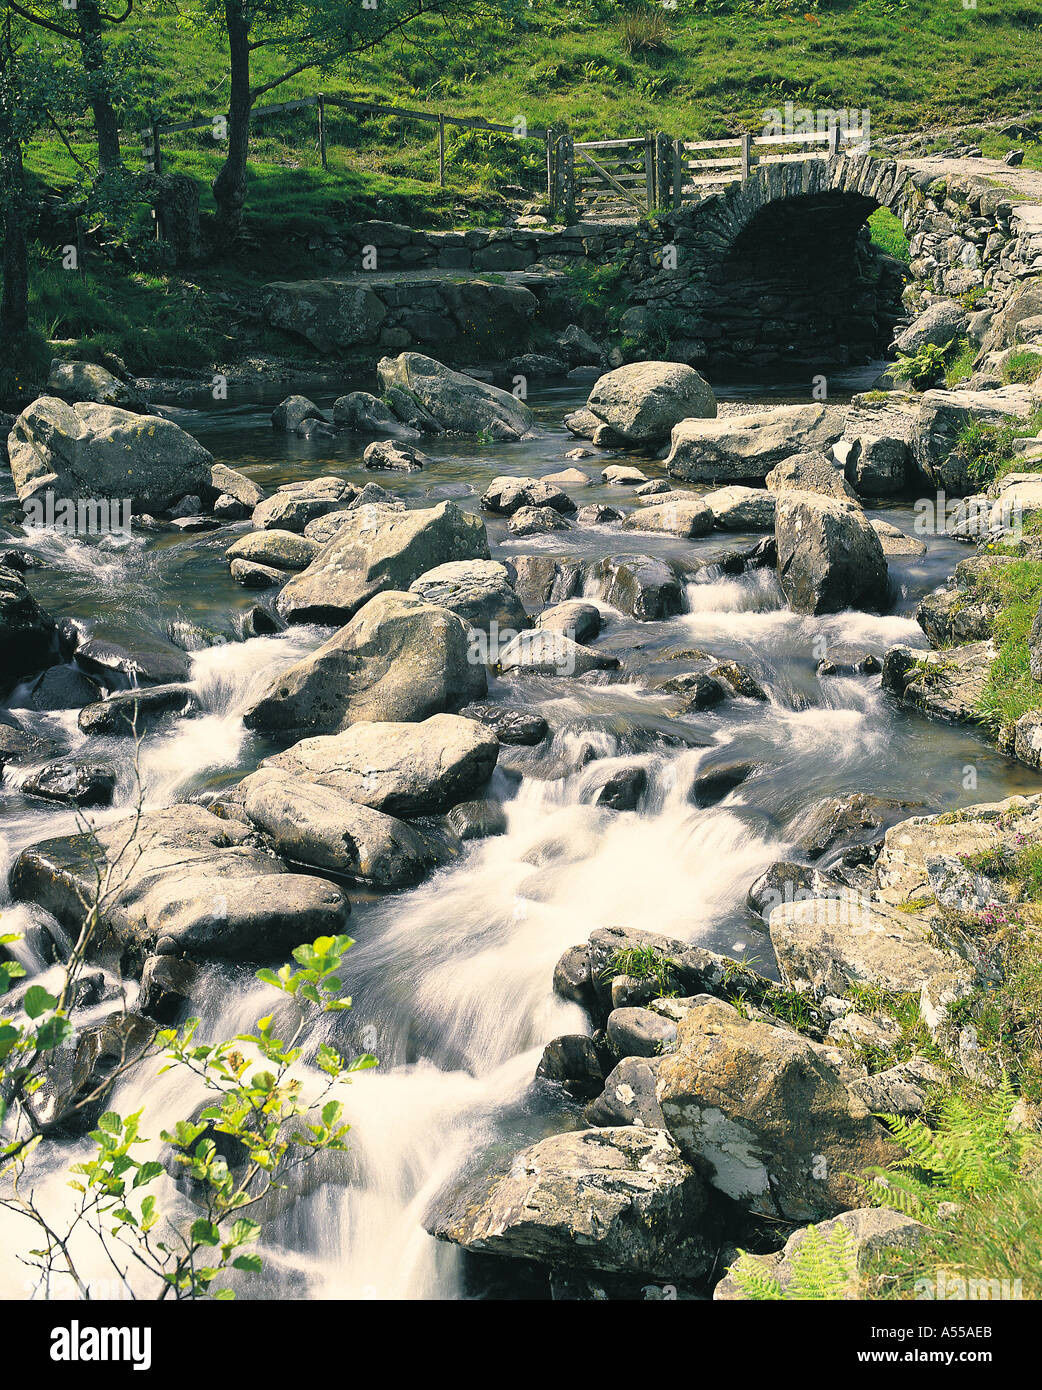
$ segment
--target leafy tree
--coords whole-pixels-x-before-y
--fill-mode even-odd
[[[251,115],[256,103],[292,78],[310,70],[328,71],[343,58],[370,50],[405,30],[423,16],[447,18],[472,7],[472,0],[348,0],[216,0],[203,0],[204,12],[211,24],[225,32],[228,44],[230,80],[227,156],[212,186],[218,210],[218,232],[233,237],[240,225],[247,192],[247,164]],[[251,68],[253,54],[262,51],[282,56],[285,66],[277,75],[259,85],[252,85]]]
[[[24,22],[76,46],[79,52],[84,80],[84,92],[93,114],[98,150],[98,170],[102,173],[116,169],[120,166],[119,123],[116,108],[118,77],[106,54],[105,30],[124,24],[133,14],[134,0],[123,0],[123,9],[115,13],[103,9],[100,0],[77,0],[73,8],[67,8],[57,0],[40,0],[35,5],[28,0],[4,0],[10,10]]]

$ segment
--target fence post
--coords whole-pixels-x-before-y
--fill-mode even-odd
[[[439,183],[441,187],[445,187],[445,119],[444,114],[439,113],[438,120],[439,162]]]
[[[681,140],[676,140],[673,144],[672,156],[673,176],[673,195],[672,200],[674,209],[679,209],[682,203],[683,191],[683,146]]]
[[[752,138],[750,132],[743,132],[741,138],[741,178],[743,182],[749,179],[750,174],[751,156],[751,144]]]
[[[325,102],[324,95],[320,93],[317,96],[318,126],[320,151],[322,167],[326,170],[327,164],[326,126],[325,117]]]
[[[646,200],[647,210],[649,214],[654,210],[655,204],[655,143],[654,136],[650,133],[646,133],[645,140],[644,162],[645,168]]]
[[[830,118],[828,132],[828,158],[835,158],[839,153],[839,128],[834,116]]]
[[[574,138],[570,132],[566,132],[564,138],[565,180],[565,211],[568,222],[573,224],[577,219],[577,198],[578,192],[575,168],[574,145]]]
[[[554,194],[553,185],[553,134],[552,129],[548,127],[545,133],[546,188],[547,198],[552,215]]]
[[[672,201],[671,189],[673,168],[673,142],[667,134],[659,131],[655,138],[656,200],[656,207],[662,209],[669,207]]]

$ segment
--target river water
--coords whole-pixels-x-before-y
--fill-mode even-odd
[[[281,1197],[265,1230],[265,1272],[238,1280],[239,1297],[394,1298],[518,1297],[543,1292],[538,1279],[516,1263],[469,1259],[423,1232],[422,1214],[444,1183],[557,1130],[582,1125],[579,1107],[533,1076],[544,1044],[558,1034],[590,1031],[584,1011],[551,993],[552,968],[563,951],[606,924],[649,928],[773,968],[767,934],[743,903],[751,881],[792,846],[803,810],[823,797],[861,790],[935,810],[1040,789],[1037,776],[1003,758],[974,732],[935,724],[895,708],[874,677],[817,677],[822,644],[848,643],[879,653],[895,641],[922,641],[914,606],[967,552],[944,537],[930,536],[925,557],[890,560],[896,599],[891,613],[802,618],[787,612],[772,572],[701,576],[686,586],[686,612],[665,622],[639,623],[605,606],[601,647],[623,657],[623,669],[603,683],[490,678],[490,699],[539,708],[554,734],[539,754],[506,750],[490,787],[509,812],[507,834],[468,844],[462,856],[411,891],[385,896],[355,889],[345,976],[355,1003],[328,1034],[342,1052],[373,1050],[382,1065],[357,1077],[343,1098],[352,1127],[350,1152]],[[233,783],[272,749],[242,726],[241,713],[276,673],[329,635],[315,627],[242,641],[240,621],[258,597],[231,581],[222,553],[248,522],[193,535],[136,532],[127,540],[85,541],[21,530],[8,479],[3,529],[46,562],[27,577],[42,605],[128,647],[189,649],[199,712],[146,736],[139,765],[147,806],[167,805]],[[268,415],[285,388],[241,400],[166,410],[216,455],[266,486],[331,473],[364,483],[359,440],[303,441],[273,432]],[[492,476],[556,473],[576,443],[559,422],[586,394],[572,388],[543,391],[531,400],[544,432],[537,441],[492,447],[459,440],[424,442],[432,463],[420,474],[375,474],[381,484],[422,505],[450,497],[473,511]],[[486,520],[494,558],[538,552],[591,556],[638,550],[684,561],[760,539],[720,533],[694,542],[597,527],[515,541],[495,517]],[[678,720],[653,685],[686,669],[678,653],[696,647],[744,664],[769,692],[769,704],[741,699]],[[193,1004],[203,1039],[229,1038],[272,1008],[272,994],[243,967],[213,964]],[[148,1063],[125,1077],[109,1103],[124,1114],[145,1106],[142,1131],[159,1154],[158,1131],[193,1112],[201,1097],[191,1079]],[[0,783],[3,876],[23,846],[74,829],[73,814],[20,793],[26,769],[10,767]],[[0,1297],[40,1296],[15,1252],[34,1242],[24,1218],[0,1216]],[[640,812],[610,812],[591,804],[607,764],[645,767],[649,784]],[[37,1196],[55,1216],[72,1201],[63,1170],[89,1147],[72,1141],[48,1146],[51,1158],[34,1172]],[[60,754],[83,749],[74,714],[24,711],[25,686],[6,703]],[[136,792],[127,739],[90,740],[90,754],[120,767],[116,805],[90,815],[97,823],[126,814]],[[31,971],[47,969],[41,911],[7,903],[0,929],[24,932],[18,952]],[[733,763],[754,764],[753,775],[708,810],[692,805],[691,784],[706,769]],[[112,1268],[85,1243],[78,1251],[98,1293],[117,1296]],[[907,499],[868,511],[913,532],[912,502]],[[627,503],[624,491],[597,484],[572,492],[579,502]],[[734,388],[719,398],[786,400],[784,394]],[[170,1183],[162,1200],[172,1212],[188,1208]],[[634,459],[650,477],[664,476],[660,463]],[[580,463],[595,478],[609,458]],[[332,396],[298,386],[322,405]],[[58,1280],[51,1297],[71,1294]]]

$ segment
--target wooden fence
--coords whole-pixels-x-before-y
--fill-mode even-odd
[[[327,107],[369,115],[387,115],[437,126],[439,184],[446,185],[446,128],[451,126],[481,132],[508,134],[517,139],[540,142],[545,149],[545,189],[552,221],[561,217],[574,220],[580,208],[594,214],[611,209],[644,213],[681,206],[685,197],[749,177],[752,168],[780,162],[830,158],[863,141],[863,132],[831,124],[827,131],[754,137],[747,133],[720,139],[684,141],[658,131],[635,137],[577,142],[567,130],[507,125],[484,119],[352,100],[338,95],[320,93],[252,110],[251,121],[312,107],[316,109],[318,145],[323,168],[328,167]],[[163,172],[163,135],[210,127],[228,118],[212,116],[174,122],[155,121],[141,132],[147,169]]]
[[[535,140],[547,147],[552,135],[541,127],[525,128],[520,134],[516,126],[491,122],[481,117],[461,117],[421,110],[351,100],[335,94],[319,93],[290,101],[254,108],[251,113],[251,122],[273,115],[291,112],[311,107],[316,108],[318,145],[323,169],[328,167],[328,140],[326,111],[328,107],[352,111],[362,115],[387,115],[436,125],[438,129],[439,184],[446,186],[446,129],[451,126],[482,132],[509,134],[517,139]],[[227,121],[225,116],[212,116],[173,122],[155,121],[141,131],[146,168],[157,173],[162,172],[162,137],[167,134],[214,127],[217,121]],[[549,161],[547,161],[547,190],[549,194]]]

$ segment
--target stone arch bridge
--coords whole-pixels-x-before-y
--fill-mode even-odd
[[[513,227],[440,232],[381,222],[358,223],[323,243],[308,242],[308,253],[342,264],[344,273],[266,287],[264,307],[269,320],[322,348],[372,357],[373,351],[416,349],[456,365],[501,361],[523,351],[533,323],[552,320],[555,304],[576,290],[568,268],[617,266],[608,291],[624,336],[624,350],[635,356],[662,355],[719,373],[790,366],[799,377],[880,356],[891,342],[895,320],[931,293],[960,297],[977,312],[995,314],[1021,283],[1042,273],[1042,174],[982,159],[905,161],[841,154],[823,158],[755,165],[746,179],[698,192],[679,209],[624,221],[584,221],[558,228],[532,217]],[[870,241],[866,218],[881,206],[898,216],[911,242],[911,266],[883,254]]]

